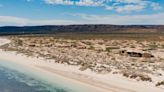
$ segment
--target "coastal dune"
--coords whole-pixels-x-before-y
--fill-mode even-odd
[[[51,84],[58,82],[58,86],[59,85],[63,86],[63,88],[67,88],[68,89],[72,92],[113,92],[112,90],[110,91],[107,89],[106,89],[99,87],[94,86],[90,84],[86,83],[84,83],[88,81],[87,77],[85,80],[81,80],[81,78],[76,78],[72,75],[74,74],[70,75],[69,73],[64,72],[64,65],[63,67],[63,71],[61,71],[51,68],[47,67],[50,65],[51,67],[51,63],[45,62],[46,60],[34,58],[30,58],[20,54],[18,55],[17,56],[15,52],[7,52],[0,50],[0,64],[3,65],[5,66],[3,67],[11,68],[9,69],[15,70],[22,73],[28,72],[30,75],[30,72],[33,77],[34,75],[43,80],[45,80]],[[3,38],[1,38],[0,41],[0,45],[2,45],[6,44],[10,42],[11,41]],[[72,78],[69,77],[73,76],[72,77]],[[62,67],[61,65],[60,68]]]
[[[0,51],[0,64],[3,65],[5,66],[3,67],[11,68],[9,69],[15,70],[21,73],[27,73],[31,76],[36,76],[38,79],[45,80],[49,83],[53,85],[55,85],[56,82],[58,82],[57,86],[58,85],[64,86],[62,87],[65,88],[72,90],[72,92],[133,92],[135,91],[126,90],[128,89],[119,88],[112,86],[107,85],[102,82],[102,84],[100,81],[96,81],[87,75],[78,73],[79,72],[75,70],[78,68],[57,64],[53,64],[50,62],[45,62],[44,60],[35,58],[27,58],[26,56],[20,55],[16,55],[16,53],[12,52],[5,52],[1,50]]]
[[[73,66],[58,64],[55,63],[50,60],[46,60],[42,58],[30,57],[28,57],[22,54],[18,54],[15,52],[9,52],[1,50],[0,51],[0,63],[5,63],[4,65],[11,69],[16,70],[22,73],[27,73],[31,76],[35,76],[39,79],[44,80],[53,85],[53,84],[57,83],[65,88],[69,89],[70,91],[71,92],[163,92],[163,89],[155,87],[152,85],[141,83],[137,83],[134,81],[127,80],[124,78],[123,78],[120,76],[110,74],[106,75],[97,74],[90,71],[89,70],[83,71],[78,70],[79,67],[77,66]],[[2,45],[10,42],[10,40],[5,39],[1,38],[0,41],[0,45]],[[24,71],[24,70],[28,70],[26,71],[28,72]]]

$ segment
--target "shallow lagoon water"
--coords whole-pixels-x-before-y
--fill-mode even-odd
[[[66,81],[61,78],[56,76],[57,77],[51,76],[44,76],[44,74],[43,73],[39,73],[18,64],[16,64],[13,62],[2,60],[0,60],[0,92],[96,92],[89,89],[86,87],[72,83],[69,83],[69,81]]]
[[[44,83],[43,82],[28,76],[24,74],[22,74],[16,71],[12,70],[9,69],[4,67],[0,66],[0,92],[70,92],[65,90],[66,89],[59,88],[55,88],[55,86],[52,86],[48,84]]]

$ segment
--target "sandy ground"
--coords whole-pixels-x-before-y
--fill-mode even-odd
[[[41,58],[29,57],[27,57],[21,54],[18,54],[18,55],[14,52],[7,52],[0,50],[0,58],[1,60],[5,60],[9,62],[13,62],[16,64],[18,64],[24,67],[26,67],[33,70],[33,71],[45,73],[43,75],[47,77],[51,76],[57,76],[63,79],[71,82],[94,90],[90,91],[91,92],[164,92],[164,89],[157,87],[147,82],[138,82],[130,80],[118,75],[108,74],[105,75],[99,74],[94,73],[88,70],[84,71],[81,71],[77,69],[80,67],[76,66],[70,66],[61,64],[57,64],[50,60],[46,60]],[[7,43],[11,41],[4,39],[0,39],[0,45],[6,44]]]

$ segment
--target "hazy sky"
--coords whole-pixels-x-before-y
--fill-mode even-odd
[[[9,26],[14,25],[24,26],[27,25],[45,25],[76,24],[164,24],[164,0],[0,0],[0,26],[9,25]]]

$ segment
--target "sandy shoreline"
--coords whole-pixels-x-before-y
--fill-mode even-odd
[[[5,52],[1,50],[0,51],[0,58],[1,60],[5,60],[9,62],[15,62],[13,63],[18,64],[24,67],[26,67],[35,71],[40,72],[44,72],[46,76],[57,76],[61,77],[65,80],[68,80],[74,83],[79,84],[83,86],[85,86],[89,88],[94,89],[94,92],[96,91],[97,92],[133,92],[135,91],[131,91],[127,89],[122,88],[118,88],[114,86],[110,86],[102,82],[97,81],[91,77],[91,76],[79,73],[75,70],[72,70],[72,71],[70,70],[74,68],[73,67],[67,66],[56,64],[57,65],[50,63],[52,62],[45,62],[45,61],[34,58],[27,58],[26,56],[18,55],[15,54],[10,52]],[[19,57],[20,58],[15,58],[15,57]],[[63,68],[63,70],[60,69]],[[69,70],[71,71],[69,72],[68,72]],[[67,71],[65,71],[66,69]],[[8,58],[9,57],[11,58]],[[25,62],[22,62],[23,61]],[[49,66],[51,67],[48,67]],[[55,68],[52,68],[53,67]]]
[[[50,61],[45,60],[40,58],[39,59],[37,58],[27,57],[21,54],[17,55],[13,52],[7,52],[0,50],[0,59],[3,60],[4,60],[18,64],[38,72],[44,72],[46,76],[57,76],[76,84],[82,85],[92,89],[97,92],[163,92],[164,89],[158,88],[150,84],[150,85],[142,83],[137,83],[134,81],[129,81],[124,78],[123,78],[120,76],[108,74],[109,75],[102,75],[94,73],[88,70],[83,72],[77,69],[79,68],[79,67],[64,65],[54,63]],[[8,40],[4,39],[0,39],[1,45],[9,42]],[[9,57],[11,58],[8,58]]]
[[[85,82],[79,81],[82,79],[80,78],[76,78],[76,80],[74,76],[74,78],[70,78],[69,73],[68,75],[65,71],[61,71],[54,69],[47,67],[49,66],[44,66],[47,64],[42,62],[46,62],[44,60],[40,60],[35,58],[29,58],[25,56],[21,55],[16,55],[16,53],[12,52],[7,52],[0,50],[0,59],[2,60],[6,60],[10,62],[15,62],[13,63],[19,64],[25,67],[29,67],[27,68],[32,69],[36,71],[37,69],[37,72],[41,72],[40,71],[44,72],[48,74],[47,76],[54,76],[55,73],[55,77],[57,73],[60,77],[63,77],[63,79],[67,80],[71,80],[71,81],[79,84],[84,85],[90,88],[94,89],[94,91],[99,92],[107,92],[107,90],[103,88],[99,87],[101,88],[99,88],[95,86],[93,86],[89,84],[85,83],[86,81],[87,83],[88,79],[85,80]],[[9,40],[5,39],[0,39],[1,44],[0,45],[2,45],[10,42]],[[69,76],[69,79],[68,77],[64,77],[65,76]],[[35,63],[33,62],[38,62],[36,63]],[[108,92],[110,92],[109,89]],[[41,63],[37,63],[39,62]],[[47,65],[49,65],[48,63]],[[112,90],[111,92],[113,92]],[[11,58],[8,58],[9,57]],[[23,61],[25,62],[22,62]]]

